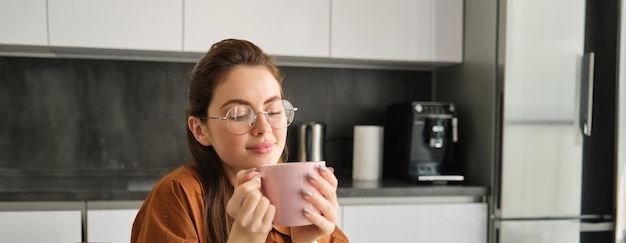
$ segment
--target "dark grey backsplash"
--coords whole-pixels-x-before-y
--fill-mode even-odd
[[[0,57],[0,170],[79,171],[139,171],[161,173],[189,161],[185,138],[186,120],[184,115],[188,78],[194,63],[153,62],[9,57]],[[281,67],[285,78],[284,84],[285,96],[299,108],[293,125],[289,128],[288,143],[291,159],[295,160],[297,153],[297,125],[307,121],[318,121],[327,124],[326,158],[329,164],[335,167],[340,175],[350,175],[352,155],[352,126],[359,124],[382,124],[384,109],[389,103],[431,99],[431,72],[321,68]]]

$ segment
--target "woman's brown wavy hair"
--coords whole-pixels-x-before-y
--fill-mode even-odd
[[[264,53],[259,47],[248,41],[235,39],[226,39],[212,45],[210,49],[197,63],[192,72],[188,90],[187,116],[203,117],[207,116],[208,107],[212,100],[216,87],[225,80],[232,68],[238,65],[261,65],[268,68],[278,82],[282,84],[282,76],[272,57]],[[200,175],[205,194],[204,195],[206,218],[206,226],[208,242],[226,242],[234,220],[226,212],[226,203],[232,195],[234,190],[223,168],[223,162],[212,146],[203,146],[196,140],[191,131],[187,128],[187,142],[196,169]],[[286,145],[281,160],[286,157],[287,150]]]

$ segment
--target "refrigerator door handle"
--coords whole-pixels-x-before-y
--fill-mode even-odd
[[[586,222],[581,222],[580,225],[580,232],[596,232],[611,231],[615,230],[615,223],[611,221],[609,222],[598,222],[594,223]]]
[[[592,132],[593,102],[594,71],[595,59],[595,52],[584,53],[582,60],[581,80],[580,85],[580,101],[579,122],[580,128],[583,134],[587,136],[591,136]]]

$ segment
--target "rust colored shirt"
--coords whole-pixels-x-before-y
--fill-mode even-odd
[[[189,165],[184,165],[163,177],[154,187],[142,205],[136,217],[132,228],[131,243],[139,242],[143,243],[170,242],[183,243],[192,242],[207,243],[207,235],[204,218],[204,208],[203,187],[200,181],[199,174]],[[267,239],[267,243],[274,243],[291,242],[289,228],[274,226]],[[317,242],[324,243],[342,243],[350,241],[337,226],[331,235],[322,238]]]

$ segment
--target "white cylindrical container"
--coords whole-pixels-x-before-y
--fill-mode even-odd
[[[383,143],[384,128],[382,126],[370,125],[359,125],[354,126],[353,159],[353,180],[366,180],[371,181],[380,179],[382,175]]]

